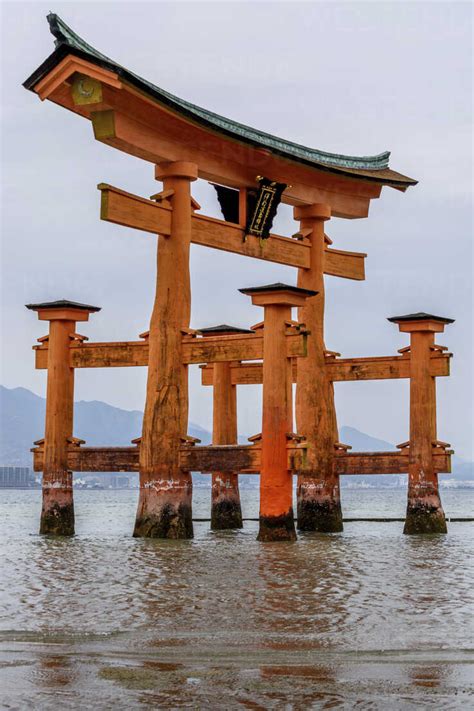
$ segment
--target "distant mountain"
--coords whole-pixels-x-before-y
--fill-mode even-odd
[[[0,385],[0,465],[21,466],[31,466],[31,455],[30,450],[34,441],[44,436],[45,399],[22,387],[10,389]],[[79,401],[75,403],[74,418],[74,435],[85,440],[89,446],[125,446],[130,445],[131,440],[141,435],[142,423],[142,412],[123,410],[99,401]],[[189,434],[202,440],[203,445],[211,442],[211,434],[198,425],[190,424]]]
[[[32,466],[32,457],[30,451],[34,441],[44,436],[45,399],[22,387],[10,389],[0,385],[0,465],[21,466]],[[140,436],[142,424],[142,412],[123,410],[99,401],[79,401],[75,403],[74,420],[74,435],[83,439],[91,446],[127,446],[136,437]],[[372,437],[350,426],[342,426],[340,430],[340,441],[352,446],[352,451],[395,451],[394,444]],[[474,464],[453,456],[453,469],[457,480],[474,480]],[[188,431],[191,436],[199,438],[203,444],[210,444],[212,434],[198,425],[191,423]],[[371,484],[386,483],[388,477],[370,477],[357,477],[359,482],[364,481]],[[241,435],[238,442],[246,444],[247,438]],[[453,479],[448,475],[440,475],[444,479]]]
[[[347,426],[343,426],[340,428],[339,435],[340,441],[351,446],[353,451],[363,451],[367,452],[372,451],[392,451],[396,449],[394,445],[388,442],[370,436],[352,427]]]

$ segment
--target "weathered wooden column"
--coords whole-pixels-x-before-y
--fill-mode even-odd
[[[453,320],[424,313],[417,313],[404,316],[392,317],[387,320],[399,325],[400,332],[410,332],[410,433],[408,475],[408,499],[404,533],[408,534],[429,533],[447,533],[445,517],[439,494],[438,477],[433,465],[433,448],[436,444],[436,392],[434,380],[430,373],[430,358],[434,343],[434,334],[443,332],[446,324],[453,323]]]
[[[287,384],[290,376],[286,347],[286,337],[287,323],[291,318],[291,306],[303,306],[306,298],[316,295],[314,291],[303,289],[282,284],[274,284],[266,286],[239,290],[252,297],[252,304],[264,306],[263,353],[262,458],[260,477],[260,509],[258,541],[291,541],[296,539],[292,499],[292,473],[288,470],[287,451],[287,436],[292,430],[291,406],[288,401],[291,391]]]
[[[213,363],[213,422],[212,445],[226,445],[238,443],[237,415],[237,400],[236,385],[232,384],[231,375],[231,361]],[[243,527],[238,477],[237,473],[213,472],[212,477],[211,510],[211,529],[220,530],[239,528]],[[205,336],[218,336],[252,333],[252,331],[226,325],[220,325],[199,330]]]
[[[298,269],[298,287],[315,290],[318,295],[308,299],[298,312],[298,320],[304,323],[311,334],[308,344],[308,356],[297,360],[296,416],[297,432],[305,436],[308,448],[305,471],[299,472],[297,491],[297,524],[299,529],[306,531],[337,532],[343,530],[339,478],[333,469],[334,446],[338,439],[333,387],[328,378],[325,362],[324,319],[325,298],[324,283],[324,253],[325,245],[324,224],[331,216],[330,205],[315,204],[294,208],[295,219],[300,220],[300,230],[311,240],[311,261],[309,269]]]
[[[68,468],[68,440],[73,436],[74,370],[70,364],[70,342],[75,336],[75,326],[77,321],[87,321],[90,313],[97,312],[100,308],[84,304],[62,300],[60,301],[26,305],[28,309],[37,311],[39,320],[49,321],[47,386],[44,449],[44,464],[42,482],[42,507],[40,529],[40,534],[59,535],[74,535],[74,510],[72,480],[72,473]]]
[[[192,538],[192,480],[190,472],[181,472],[179,464],[179,451],[181,440],[187,433],[188,407],[188,373],[182,357],[182,344],[183,330],[189,328],[191,302],[189,261],[192,215],[190,182],[197,179],[197,166],[186,161],[158,165],[155,177],[163,181],[164,190],[172,206],[172,220],[170,237],[159,235],[156,293],[149,334],[149,359],[146,400],[140,449],[140,491],[134,536],[165,538]]]

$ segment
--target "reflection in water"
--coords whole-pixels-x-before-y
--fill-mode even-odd
[[[388,707],[435,706],[445,708],[467,707],[470,679],[467,664],[472,635],[469,601],[474,580],[466,564],[473,533],[469,524],[451,524],[449,536],[403,537],[400,524],[349,523],[344,533],[331,535],[305,534],[294,544],[258,544],[255,539],[258,524],[249,524],[240,532],[211,532],[207,523],[196,524],[194,541],[153,541],[130,538],[136,501],[129,492],[77,492],[78,535],[69,541],[36,536],[39,492],[0,492],[0,535],[4,544],[1,566],[0,632],[0,665],[7,702],[14,707],[57,708],[59,698],[67,708],[92,708],[168,707],[176,705],[246,708],[378,708],[384,696]],[[197,491],[197,516],[206,516],[209,491]],[[25,521],[25,529],[18,531],[17,520]]]

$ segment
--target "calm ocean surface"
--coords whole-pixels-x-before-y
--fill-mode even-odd
[[[0,490],[0,707],[14,709],[84,709],[178,708],[257,709],[467,709],[474,708],[471,661],[473,568],[470,558],[474,532],[473,523],[450,523],[448,536],[403,537],[401,523],[347,523],[343,534],[305,534],[294,544],[257,544],[257,523],[247,522],[243,532],[211,533],[208,523],[196,523],[194,541],[177,542],[132,539],[137,491],[75,491],[77,535],[71,539],[49,539],[37,535],[41,502],[40,491]],[[404,516],[405,490],[343,490],[344,516]],[[442,490],[446,516],[471,516],[473,511],[474,491]],[[194,516],[208,517],[210,490],[194,489]],[[244,516],[257,516],[258,491],[242,489]]]

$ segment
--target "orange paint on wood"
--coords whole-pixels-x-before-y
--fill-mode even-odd
[[[325,243],[324,224],[331,216],[330,206],[322,204],[317,204],[295,209],[295,218],[300,220],[301,229],[311,229],[311,264],[309,269],[298,271],[298,286],[316,291],[317,295],[308,299],[298,312],[298,321],[305,323],[312,336],[308,341],[308,356],[297,363],[298,379],[296,393],[296,419],[298,433],[304,435],[308,446],[305,470],[300,473],[297,492],[298,508],[298,527],[303,530],[342,531],[342,514],[340,500],[339,480],[333,466],[334,444],[338,439],[333,389],[327,372],[324,337],[324,265]]]
[[[171,232],[169,237],[159,236],[156,293],[147,342],[149,350],[147,389],[140,453],[140,492],[134,536],[170,538],[188,538],[193,536],[191,503],[192,481],[190,473],[181,471],[179,464],[180,438],[187,433],[188,402],[187,366],[182,363],[182,329],[189,328],[190,312],[190,290],[189,257],[191,238],[191,204],[190,181],[197,178],[197,167],[189,162],[160,166],[164,190],[173,190]]]
[[[410,378],[410,358],[398,356],[382,356],[370,358],[351,358],[325,359],[326,370],[329,380],[340,382]],[[231,366],[232,385],[261,384],[263,380],[262,363],[241,363]],[[431,352],[429,367],[432,378],[449,375],[451,354],[447,353]],[[209,364],[202,367],[202,385],[207,386],[213,385],[213,365]],[[297,357],[292,362],[292,382],[297,383]]]

